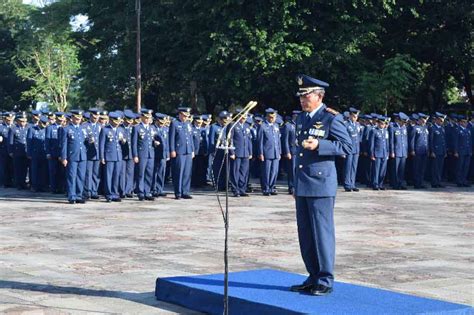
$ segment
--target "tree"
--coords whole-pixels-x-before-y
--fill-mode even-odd
[[[23,92],[23,97],[52,103],[54,108],[61,111],[65,111],[68,106],[68,97],[72,82],[80,67],[80,64],[77,57],[77,50],[70,42],[58,43],[50,36],[41,41],[31,45],[19,55],[17,65],[17,74],[24,79],[34,82],[33,86],[29,89]]]

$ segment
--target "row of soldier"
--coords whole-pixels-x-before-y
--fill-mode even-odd
[[[145,109],[136,114],[129,110],[108,113],[98,109],[74,110],[67,114],[33,111],[31,123],[27,123],[27,113],[3,113],[3,122],[0,126],[0,186],[10,186],[12,177],[17,188],[26,188],[27,174],[33,191],[51,190],[58,193],[66,186],[70,203],[81,203],[90,198],[98,199],[101,185],[107,201],[118,201],[136,194],[140,200],[150,200],[163,195],[167,169],[172,175],[175,198],[191,199],[190,186],[201,187],[211,180],[219,190],[225,189],[225,174],[224,151],[217,148],[232,114],[226,111],[220,113],[215,124],[211,124],[211,115],[190,115],[190,108],[180,107],[177,118]],[[472,127],[474,123],[463,116],[451,117],[447,124],[445,114],[437,113],[431,118],[422,113],[409,116],[397,112],[392,123],[388,117],[376,114],[362,115],[354,107],[344,113],[348,133],[353,141],[352,153],[342,157],[343,162],[338,168],[346,191],[358,191],[355,178],[376,190],[384,189],[385,174],[389,169],[391,186],[395,189],[406,189],[404,182],[405,173],[412,173],[411,180],[416,188],[423,188],[426,167],[430,165],[432,187],[440,187],[445,158],[449,155],[456,159],[448,165],[456,169],[456,181],[459,186],[468,186],[467,175],[472,154]],[[230,151],[230,181],[234,197],[248,196],[250,172],[259,178],[263,194],[267,196],[276,194],[276,180],[281,169],[287,173],[289,194],[293,192],[293,174],[296,148],[295,121],[299,111],[295,111],[283,121],[274,109],[268,108],[264,116],[243,116],[231,131],[232,147]]]

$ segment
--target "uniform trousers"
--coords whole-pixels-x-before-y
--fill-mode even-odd
[[[335,233],[333,212],[334,208],[335,197],[305,197],[295,196],[296,206],[296,212],[300,250],[307,272],[308,270],[309,276],[305,283],[306,284],[316,285],[321,284],[331,288],[334,280],[334,274],[333,274],[335,258]]]
[[[249,161],[248,157],[241,158],[237,157],[233,160],[230,160],[231,166],[230,178],[233,192],[238,194],[242,194],[246,193],[247,185],[249,174]]]
[[[177,154],[176,158],[173,159],[172,171],[173,175],[172,177],[173,181],[174,191],[175,195],[180,197],[184,195],[189,195],[190,193],[192,165],[193,161],[192,154]]]
[[[73,201],[82,199],[83,197],[86,168],[87,161],[82,161],[77,162],[73,161],[69,161],[66,168],[67,181],[68,199],[69,201]]]

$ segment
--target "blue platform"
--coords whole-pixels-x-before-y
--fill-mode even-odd
[[[299,293],[290,292],[288,289],[290,285],[301,283],[305,280],[305,276],[276,270],[264,269],[229,273],[229,309],[231,314],[367,314],[474,314],[472,306],[446,302],[383,290],[345,283],[335,282],[333,294],[323,297],[317,297]],[[189,309],[212,314],[223,314],[223,274],[214,274],[183,277],[157,278],[155,295],[158,299],[166,302],[183,306]]]

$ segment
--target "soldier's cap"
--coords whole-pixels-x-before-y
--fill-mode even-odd
[[[264,119],[260,116],[256,116],[253,118],[255,122],[262,122],[263,120]]]
[[[265,111],[266,115],[273,116],[275,116],[278,112],[278,111],[272,108],[267,108]]]
[[[219,118],[224,119],[232,117],[232,114],[229,112],[225,110],[223,111],[221,111],[218,116]]]
[[[419,118],[428,119],[429,117],[430,116],[423,113],[418,113]]]
[[[193,118],[193,120],[200,121],[202,121],[203,120],[203,116],[201,115],[194,115]]]
[[[47,112],[43,113],[49,117],[55,117],[56,116],[55,112],[49,111],[45,111]]]
[[[284,122],[281,116],[277,116],[276,120],[275,121],[276,123],[280,125],[281,124]]]
[[[65,114],[66,113],[62,112],[58,111],[59,112],[55,112],[55,116],[58,118],[64,118]]]
[[[207,114],[203,114],[202,117],[203,120],[205,121],[209,119],[209,115]]]
[[[307,75],[301,74],[296,78],[299,89],[297,93],[296,94],[297,97],[303,96],[312,92],[320,90],[324,90],[325,88],[330,87],[328,83],[311,77]]]
[[[435,117],[445,119],[446,117],[446,115],[442,113],[438,112],[435,112]]]
[[[156,112],[158,113],[154,113],[156,114],[154,115],[157,120],[163,120],[167,118],[167,115],[162,113]]]
[[[468,120],[467,116],[463,115],[459,115],[457,116],[459,121],[463,120],[461,121],[467,121]]]
[[[385,122],[390,118],[383,115],[377,115],[376,119],[381,122]]]
[[[122,118],[122,114],[120,112],[114,111],[115,112],[110,112],[108,115],[110,119],[115,121],[123,119]]]
[[[78,109],[74,109],[70,111],[71,117],[74,116],[79,117],[77,118],[82,118],[82,117],[84,114],[83,110]]]
[[[212,116],[214,115],[210,114],[207,114],[208,119],[212,119]]]
[[[104,110],[103,110],[99,112],[99,115],[101,115],[100,119],[101,118],[105,119],[106,117],[107,115],[108,117],[108,111]]]
[[[71,119],[72,115],[69,111],[68,113],[65,113],[65,118],[67,119]]]
[[[416,113],[413,113],[410,117],[411,120],[417,120],[421,117]]]
[[[357,109],[353,107],[350,107],[349,110],[350,113],[353,114],[358,115],[360,114],[360,110]]]
[[[253,117],[249,116],[248,116],[246,120],[246,123],[249,124],[249,125],[254,123],[254,121]]]
[[[25,112],[20,112],[16,114],[16,119],[19,120],[23,120],[21,121],[25,120],[26,122],[27,118],[27,113]]]
[[[151,118],[153,113],[153,110],[144,108],[142,108],[140,112],[141,116],[142,116],[146,117]]]
[[[372,115],[368,114],[365,114],[360,118],[368,120],[373,119]]]
[[[47,116],[43,116],[40,118],[40,122],[44,123],[48,123],[48,121],[49,121]]]
[[[15,117],[15,113],[13,112],[4,112],[3,115],[4,118],[8,118],[13,119]]]
[[[31,113],[32,115],[37,116],[41,115],[41,111],[37,110],[32,110]]]
[[[119,113],[122,117],[123,119],[124,113],[124,112],[120,110],[116,110],[115,112]]]
[[[83,117],[88,120],[89,120],[91,116],[90,112],[85,112],[84,114],[83,112]]]
[[[399,117],[399,113],[392,113],[392,115],[393,117],[398,119]]]
[[[345,111],[344,110],[343,115],[345,118],[349,118],[350,114],[349,111]]]
[[[48,109],[42,109],[41,112],[41,114],[46,115],[48,115],[52,112]]]
[[[291,121],[292,120],[292,116],[286,115],[284,118],[285,121]]]
[[[125,110],[124,111],[124,115],[125,119],[127,119],[131,120],[136,118],[137,117],[135,113],[132,111],[128,109],[127,109]]]
[[[400,120],[404,121],[408,121],[409,120],[409,116],[402,112],[400,112],[398,116],[399,116]]]
[[[191,111],[191,107],[181,106],[177,108],[177,112],[179,113],[183,113],[184,115],[189,116]]]
[[[301,111],[299,110],[293,110],[292,113],[292,115],[297,115],[301,113]]]
[[[88,112],[91,114],[96,115],[100,115],[101,113],[101,109],[95,108],[91,108],[87,110],[89,111]]]
[[[450,115],[449,113],[449,118],[454,119],[458,119],[458,115],[455,113],[451,113]]]

